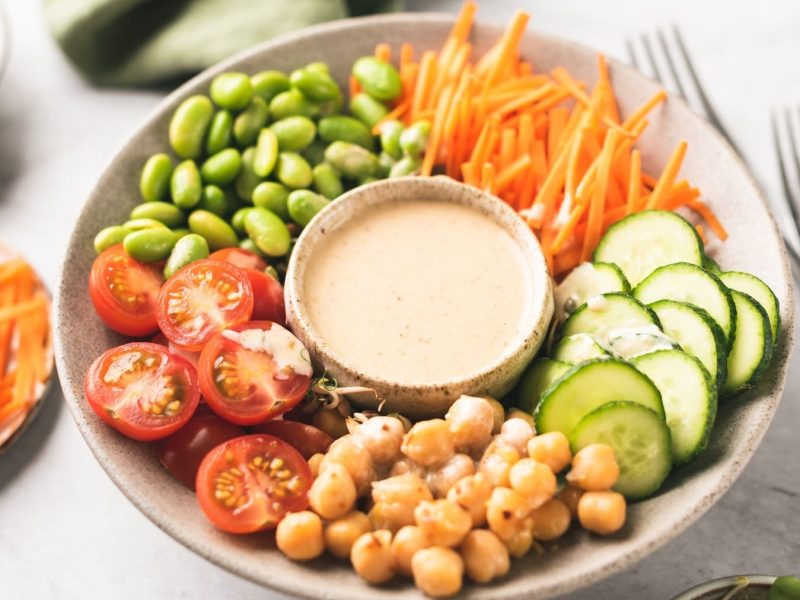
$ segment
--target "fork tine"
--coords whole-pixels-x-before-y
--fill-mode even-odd
[[[664,33],[661,29],[657,29],[656,35],[662,50],[666,59],[667,66],[673,78],[680,96],[687,100],[689,99],[683,85],[671,53]]]
[[[776,111],[772,111],[770,118],[774,148],[778,159],[779,170],[786,203],[789,208],[796,231],[800,222],[800,216],[794,194],[791,186],[780,139],[779,115]],[[797,263],[800,263],[800,256],[784,233],[784,239],[787,249]],[[794,159],[797,163],[797,147],[790,129],[787,134],[790,140]]]
[[[626,47],[630,62],[637,70],[641,70],[634,48],[633,42],[629,37],[626,41]]]
[[[652,69],[657,81],[658,81],[664,84],[664,79],[662,76],[651,45],[649,39],[646,35],[642,35],[641,38],[644,48]]]

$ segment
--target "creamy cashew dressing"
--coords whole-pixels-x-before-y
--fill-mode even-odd
[[[520,247],[497,223],[470,207],[432,200],[415,200],[386,204],[369,209],[318,243],[309,259],[304,282],[309,318],[321,336],[343,362],[371,376],[400,382],[422,384],[448,381],[468,376],[493,364],[520,335],[522,319],[532,311],[532,278]]]

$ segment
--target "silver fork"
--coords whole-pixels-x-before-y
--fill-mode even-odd
[[[773,110],[771,114],[771,128],[775,152],[778,159],[779,171],[784,194],[784,201],[788,205],[795,231],[800,235],[800,159],[796,130],[792,123],[791,112],[786,108],[782,110]],[[800,255],[784,234],[785,246],[796,263],[800,265]],[[788,145],[788,151],[783,150]]]

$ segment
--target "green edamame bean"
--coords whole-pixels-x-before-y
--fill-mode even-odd
[[[187,159],[198,158],[202,153],[206,134],[213,116],[214,109],[212,103],[206,96],[197,95],[184,100],[177,108],[170,122],[169,129],[169,139],[171,147],[180,158]]]
[[[332,115],[321,119],[318,125],[319,137],[328,142],[344,141],[360,145],[370,151],[374,151],[374,138],[369,129],[360,121],[352,117],[341,115]]]
[[[350,102],[350,112],[370,129],[371,129],[387,115],[389,111],[385,105],[365,93],[362,92],[355,95]]]
[[[303,116],[291,116],[275,122],[270,125],[270,130],[274,133],[277,138],[280,151],[291,151],[296,152],[301,150],[308,146],[315,138],[317,129],[314,123],[311,119]]]
[[[190,233],[177,241],[171,252],[164,268],[164,277],[168,279],[184,267],[192,262],[209,257],[209,247],[205,238],[200,235]]]
[[[314,187],[318,193],[331,200],[334,199],[343,193],[343,185],[341,179],[335,169],[329,163],[321,163],[312,169],[313,177]]]
[[[325,117],[342,113],[343,101],[343,96],[340,94],[334,99],[323,102],[311,104],[314,110],[313,118]]]
[[[249,238],[243,238],[239,243],[239,247],[246,250],[251,252],[263,258],[267,256],[255,245],[255,243]]]
[[[233,127],[234,136],[237,142],[241,146],[247,146],[251,145],[255,142],[260,131],[265,125],[267,121],[269,113],[267,104],[260,96],[256,96],[251,101],[247,108],[236,117]]]
[[[176,243],[176,239],[172,231],[166,228],[153,228],[130,232],[123,240],[123,247],[128,255],[138,261],[146,263],[161,261],[167,258]]]
[[[397,160],[385,152],[381,152],[379,156],[379,167],[380,176],[384,178],[388,177]]]
[[[323,74],[330,74],[330,70],[329,66],[325,63],[320,61],[317,61],[310,63],[304,67],[307,70]]]
[[[210,93],[211,97],[216,104],[222,108],[235,111],[245,108],[250,102],[253,95],[253,88],[249,76],[243,73],[235,72],[226,72],[215,77],[212,82],[210,88]]]
[[[264,272],[275,280],[279,282],[280,282],[280,278],[278,273],[276,269],[272,266],[268,265],[264,271]]]
[[[264,254],[275,257],[284,255],[288,252],[291,242],[291,237],[287,226],[278,216],[263,208],[252,208],[245,217],[245,228],[249,237]]]
[[[252,207],[244,207],[239,209],[235,212],[230,220],[230,222],[234,230],[241,236],[246,235],[246,232],[244,224],[244,220],[248,212],[254,208]]]
[[[394,159],[401,159],[403,154],[400,144],[400,137],[404,129],[403,123],[395,120],[385,122],[381,126],[381,131],[380,138],[382,150]]]
[[[391,101],[398,97],[402,90],[402,83],[397,69],[389,63],[379,60],[372,56],[366,56],[358,59],[353,65],[352,72],[364,91],[376,100],[385,101]]]
[[[228,200],[224,191],[216,185],[204,185],[201,199],[197,206],[198,209],[206,210],[222,217],[228,212]]]
[[[287,200],[289,195],[289,191],[286,187],[279,183],[270,181],[266,181],[261,183],[254,189],[252,197],[254,206],[266,209],[274,213],[282,219],[286,221],[289,217],[287,206]]]
[[[150,157],[146,162],[142,170],[140,178],[140,192],[143,199],[149,202],[166,200],[168,196],[170,180],[174,168],[172,161],[168,155],[163,153],[158,153]]]
[[[292,152],[280,152],[278,158],[276,169],[276,176],[278,180],[289,188],[293,189],[306,188],[310,186],[313,180],[312,169],[306,160],[299,154]]]
[[[320,139],[316,139],[300,153],[310,165],[314,166],[325,161],[324,153],[328,144]]]
[[[141,204],[137,206],[131,211],[130,216],[132,220],[143,218],[153,219],[162,223],[170,228],[179,227],[186,223],[186,216],[184,212],[174,204],[166,202],[155,201]]]
[[[210,156],[216,154],[231,145],[232,134],[233,130],[233,117],[232,113],[226,110],[221,110],[216,112],[210,124],[206,139],[206,153]]]
[[[329,204],[330,200],[323,196],[308,190],[295,190],[289,194],[287,205],[290,216],[293,221],[302,227],[307,226],[314,216]]]
[[[233,228],[224,220],[218,216],[206,210],[196,210],[189,215],[188,221],[190,232],[203,236],[208,243],[210,250],[214,251],[228,247],[233,247],[238,245],[238,238]]]
[[[390,170],[389,177],[393,178],[414,175],[418,174],[421,164],[420,158],[407,156],[398,161]]]
[[[171,178],[171,191],[173,203],[178,207],[184,209],[190,209],[197,205],[200,200],[202,193],[202,186],[200,173],[194,160],[185,160],[176,167]]]
[[[130,231],[136,231],[153,228],[167,228],[166,224],[151,218],[139,218],[135,219],[131,219],[125,222],[122,226]]]
[[[285,73],[275,70],[268,70],[257,73],[251,77],[251,82],[254,94],[261,97],[268,103],[276,96],[280,93],[290,89],[290,84],[289,79]]]
[[[263,128],[259,134],[253,160],[253,171],[260,177],[268,177],[273,170],[277,161],[279,149],[279,138],[271,128]]]
[[[124,238],[132,231],[123,226],[117,225],[106,227],[98,232],[94,239],[94,249],[98,255],[108,248],[123,242]]]
[[[201,174],[204,182],[224,186],[234,181],[240,172],[242,164],[241,156],[238,150],[232,148],[228,148],[208,158],[201,167]]]
[[[407,156],[414,157],[418,157],[422,155],[427,145],[431,127],[429,121],[419,121],[406,128],[400,135],[399,142],[402,152]]]
[[[176,240],[176,242],[187,235],[191,233],[188,228],[179,228],[177,229],[173,229],[172,231],[174,236]]]
[[[235,187],[238,197],[246,203],[251,203],[253,190],[260,183],[261,179],[254,171],[254,163],[256,151],[255,147],[251,147],[244,150],[242,154],[242,166],[239,175],[236,180]]]
[[[294,71],[290,74],[290,84],[304,95],[308,99],[315,102],[323,102],[332,100],[341,95],[341,91],[337,83],[328,73],[324,73],[317,69],[310,70],[306,68],[302,68]]]
[[[769,590],[767,600],[797,600],[800,596],[800,578],[792,576],[778,576]]]
[[[299,91],[295,89],[292,89],[278,94],[270,101],[269,107],[269,111],[273,119],[280,120],[290,116],[302,116],[311,117],[314,115],[315,109]]]
[[[336,141],[329,145],[325,152],[325,159],[346,178],[357,180],[377,175],[380,169],[379,160],[375,154],[355,144],[341,141]]]

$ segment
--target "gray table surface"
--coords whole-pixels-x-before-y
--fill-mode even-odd
[[[23,440],[0,460],[0,597],[9,599],[270,598],[282,597],[210,565],[156,528],[125,499],[95,462],[56,390]],[[0,237],[18,248],[39,268],[49,286],[55,287],[69,232],[87,194],[114,152],[161,97],[159,91],[95,90],[76,75],[47,34],[38,2],[31,0],[6,1],[11,30],[11,57],[0,91]],[[800,3],[789,0],[753,3],[639,0],[536,2],[528,0],[485,0],[481,17],[503,23],[518,5],[533,12],[533,28],[570,38],[624,58],[624,37],[672,22],[681,24],[713,99],[771,198],[778,204],[780,187],[768,131],[768,111],[775,106],[800,104]],[[800,385],[798,370],[790,370],[787,392],[766,438],[742,476],[716,506],[684,534],[636,566],[569,597],[577,599],[614,598],[667,599],[695,582],[735,573],[800,571],[800,435],[800,407],[796,400]],[[461,2],[410,0],[411,9],[456,11]]]

